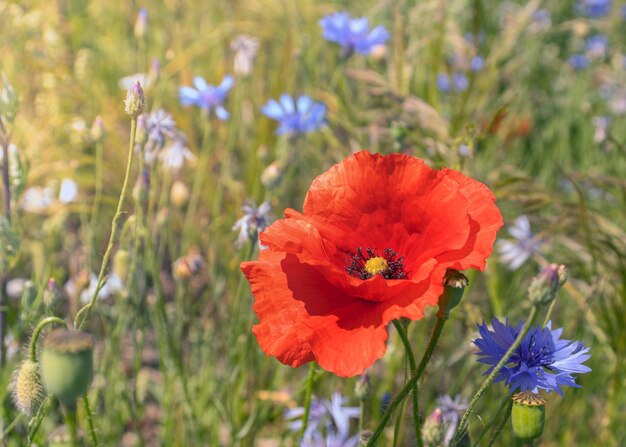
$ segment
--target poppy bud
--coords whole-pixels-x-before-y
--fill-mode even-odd
[[[179,180],[173,182],[170,193],[170,197],[172,204],[178,208],[183,208],[187,203],[189,199],[190,194],[189,189],[185,183]]]
[[[125,110],[131,117],[136,118],[143,113],[145,106],[145,99],[143,90],[140,83],[135,81],[128,90],[127,95],[125,101]]]
[[[364,401],[370,396],[371,392],[371,386],[369,378],[367,374],[362,374],[357,381],[355,385],[355,395],[360,401]]]
[[[464,289],[468,286],[468,281],[467,277],[458,271],[452,269],[448,269],[444,277],[444,291],[439,300],[439,305],[438,318],[448,319],[450,310],[451,310],[458,305],[463,295]]]
[[[45,289],[43,293],[43,301],[45,305],[48,309],[54,308],[54,307],[59,301],[61,297],[61,291],[58,284],[54,278],[50,278],[47,283]]]
[[[41,356],[41,373],[44,385],[48,393],[59,399],[63,404],[73,404],[76,399],[87,391],[93,373],[93,362],[92,355],[93,341],[90,335],[83,332],[63,329],[55,329],[48,334],[44,340]]]
[[[422,434],[423,443],[425,447],[435,447],[440,445],[444,439],[445,431],[445,427],[443,423],[443,414],[441,408],[436,408],[426,420],[423,425]]]
[[[553,263],[542,269],[538,275],[534,277],[528,291],[529,299],[533,302],[537,303],[548,304],[556,298],[557,293],[567,280],[568,275],[567,268],[563,265],[558,265]]]
[[[34,415],[38,409],[44,395],[39,372],[39,364],[31,360],[25,360],[15,374],[13,394],[13,399],[16,406],[21,412],[28,416]]]
[[[541,436],[543,432],[545,417],[545,400],[540,395],[527,391],[515,393],[512,397],[513,403],[511,417],[514,435],[521,441],[527,443],[531,442]]]

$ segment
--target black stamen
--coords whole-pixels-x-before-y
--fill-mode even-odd
[[[377,250],[367,247],[364,252],[362,247],[359,247],[353,256],[346,259],[346,263],[350,263],[345,268],[350,275],[364,280],[371,278],[372,276],[365,268],[365,264],[370,258],[381,257],[387,262],[388,266],[386,270],[380,275],[387,279],[407,279],[407,273],[404,269],[403,263],[405,258],[404,256],[398,257],[398,253],[394,250],[389,248],[384,248],[382,256],[379,255]]]

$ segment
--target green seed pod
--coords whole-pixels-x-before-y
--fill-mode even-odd
[[[545,419],[545,399],[539,395],[528,391],[515,393],[512,397],[513,403],[511,417],[514,435],[521,441],[526,443],[531,442],[541,436],[543,432]]]
[[[55,329],[48,334],[44,340],[41,356],[41,373],[44,385],[49,394],[53,395],[65,404],[73,404],[76,399],[87,391],[92,376],[93,366],[92,352],[93,342],[92,337],[83,332],[63,329]]]
[[[39,364],[30,360],[25,360],[15,374],[14,380],[13,399],[15,404],[19,411],[28,416],[33,416],[36,412],[40,405],[44,396],[44,392],[39,371]]]
[[[448,269],[444,277],[444,291],[439,300],[439,308],[437,316],[440,318],[448,319],[451,310],[458,305],[469,282],[466,276],[456,270]]]

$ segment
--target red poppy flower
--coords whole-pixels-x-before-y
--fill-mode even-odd
[[[402,317],[417,320],[423,317],[425,306],[435,306],[443,290],[443,278],[447,268],[459,270],[471,268],[483,270],[502,220],[493,195],[485,185],[450,169],[433,170],[417,158],[400,154],[384,155],[361,152],[345,159],[314,180],[305,199],[302,213],[287,208],[285,218],[275,222],[260,234],[261,243],[268,248],[260,252],[258,261],[243,262],[241,267],[250,283],[255,300],[254,310],[260,321],[253,330],[263,351],[294,367],[315,360],[325,369],[341,376],[359,375],[385,352],[388,322]]]

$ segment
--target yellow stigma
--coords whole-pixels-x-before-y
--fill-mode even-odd
[[[383,258],[379,257],[374,257],[367,260],[364,267],[367,273],[374,276],[375,275],[384,273],[388,269],[388,265],[387,261]]]

